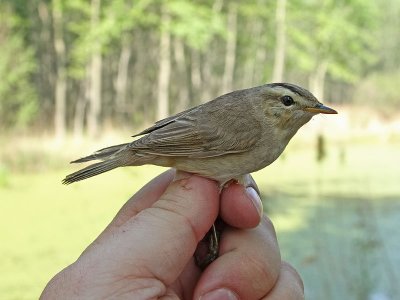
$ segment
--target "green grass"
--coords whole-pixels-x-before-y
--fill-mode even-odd
[[[45,283],[59,270],[74,261],[89,243],[100,233],[126,200],[143,185],[161,171],[153,167],[144,168],[140,167],[132,172],[126,169],[102,176],[86,183],[67,186],[61,185],[61,180],[68,171],[10,176],[8,187],[0,189],[0,236],[1,240],[0,253],[0,295],[7,295],[7,299],[32,299],[37,298]]]
[[[400,222],[400,171],[399,144],[361,143],[347,148],[343,157],[342,146],[330,144],[327,160],[319,165],[315,163],[315,154],[313,146],[290,144],[284,157],[272,165],[254,175],[261,189],[266,211],[275,224],[283,257],[296,266],[305,281],[307,299],[366,299],[373,294],[383,294],[392,299],[399,297],[400,237],[398,233]],[[31,171],[23,174],[4,169],[0,175],[0,291],[1,299],[36,299],[47,282],[55,273],[74,261],[85,248],[104,228],[127,199],[144,184],[163,169],[146,166],[117,170],[82,183],[64,187],[60,182],[63,176],[74,169]]]

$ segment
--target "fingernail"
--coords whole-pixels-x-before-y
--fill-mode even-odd
[[[246,190],[246,192],[248,196],[251,200],[254,206],[258,212],[261,217],[263,213],[263,207],[262,202],[260,197],[256,191],[253,187],[247,187]]]
[[[206,293],[205,295],[200,296],[199,300],[237,300],[239,299],[237,295],[233,292],[227,289],[223,288]]]

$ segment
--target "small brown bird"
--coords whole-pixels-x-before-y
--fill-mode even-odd
[[[132,142],[104,148],[86,157],[73,161],[75,163],[97,160],[102,160],[69,175],[62,181],[65,185],[94,176],[118,167],[150,164],[168,167],[197,174],[220,182],[221,186],[233,179],[245,184],[249,173],[262,169],[277,159],[295,133],[317,113],[336,114],[336,111],[323,105],[308,91],[298,86],[287,83],[273,83],[247,89],[235,91],[221,96],[209,102],[187,110],[157,122],[151,127],[134,136],[144,136]],[[197,265],[203,269],[218,257],[220,231],[214,225],[205,238],[208,242],[208,252],[206,256],[196,253],[195,256]]]
[[[221,185],[233,179],[242,182],[247,174],[261,169],[270,164],[277,159],[295,133],[315,115],[319,113],[330,114],[336,114],[336,111],[323,105],[308,91],[296,85],[287,83],[273,83],[247,89],[235,91],[221,96],[213,100],[157,122],[149,128],[134,136],[144,136],[132,142],[108,147],[97,151],[90,155],[71,162],[78,163],[96,160],[102,160],[69,175],[62,181],[65,185],[94,176],[118,167],[150,164],[167,167],[171,167],[196,174],[219,181]]]

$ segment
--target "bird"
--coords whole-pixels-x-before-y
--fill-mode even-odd
[[[324,105],[308,90],[291,83],[270,83],[259,86],[230,92],[205,103],[158,121],[152,126],[134,135],[137,139],[131,142],[112,146],[101,149],[88,156],[72,161],[71,163],[81,163],[96,160],[100,161],[66,176],[62,182],[68,184],[83,180],[119,167],[136,166],[150,164],[177,169],[218,181],[221,189],[232,180],[244,184],[249,181],[249,174],[268,166],[278,158],[297,131],[317,114],[336,114],[337,111]],[[202,241],[209,246],[205,256],[196,251],[194,255],[196,263],[202,270],[218,257],[221,220],[217,220]]]
[[[212,100],[156,122],[154,125],[132,136],[139,138],[131,142],[112,146],[101,149],[88,156],[73,161],[70,163],[80,163],[96,160],[100,161],[66,176],[63,180],[63,184],[71,184],[111,170],[120,167],[145,165],[150,164],[167,167],[196,174],[219,182],[221,186],[232,180],[239,182],[244,182],[247,175],[268,166],[278,158],[296,132],[316,114],[337,114],[337,111],[322,104],[311,92],[297,85],[289,83],[268,83],[260,86],[234,91],[218,97]]]

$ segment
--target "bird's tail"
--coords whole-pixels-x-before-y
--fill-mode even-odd
[[[86,179],[91,177],[111,170],[126,165],[126,153],[127,152],[123,151],[128,144],[121,144],[102,149],[97,151],[90,155],[76,160],[70,163],[80,163],[89,161],[94,160],[103,160],[103,161],[90,165],[78,171],[68,175],[63,179],[62,183],[67,185],[72,183]]]
[[[121,144],[101,149],[88,156],[72,161],[70,162],[73,163],[80,163],[89,161],[94,160],[104,160],[115,154],[124,148],[129,144],[127,143],[123,144]]]
[[[63,179],[62,183],[67,185],[72,183],[86,179],[91,177],[111,170],[115,168],[120,167],[125,165],[123,161],[118,157],[114,158],[111,158],[111,159],[96,163],[88,166],[78,171],[68,175]]]

